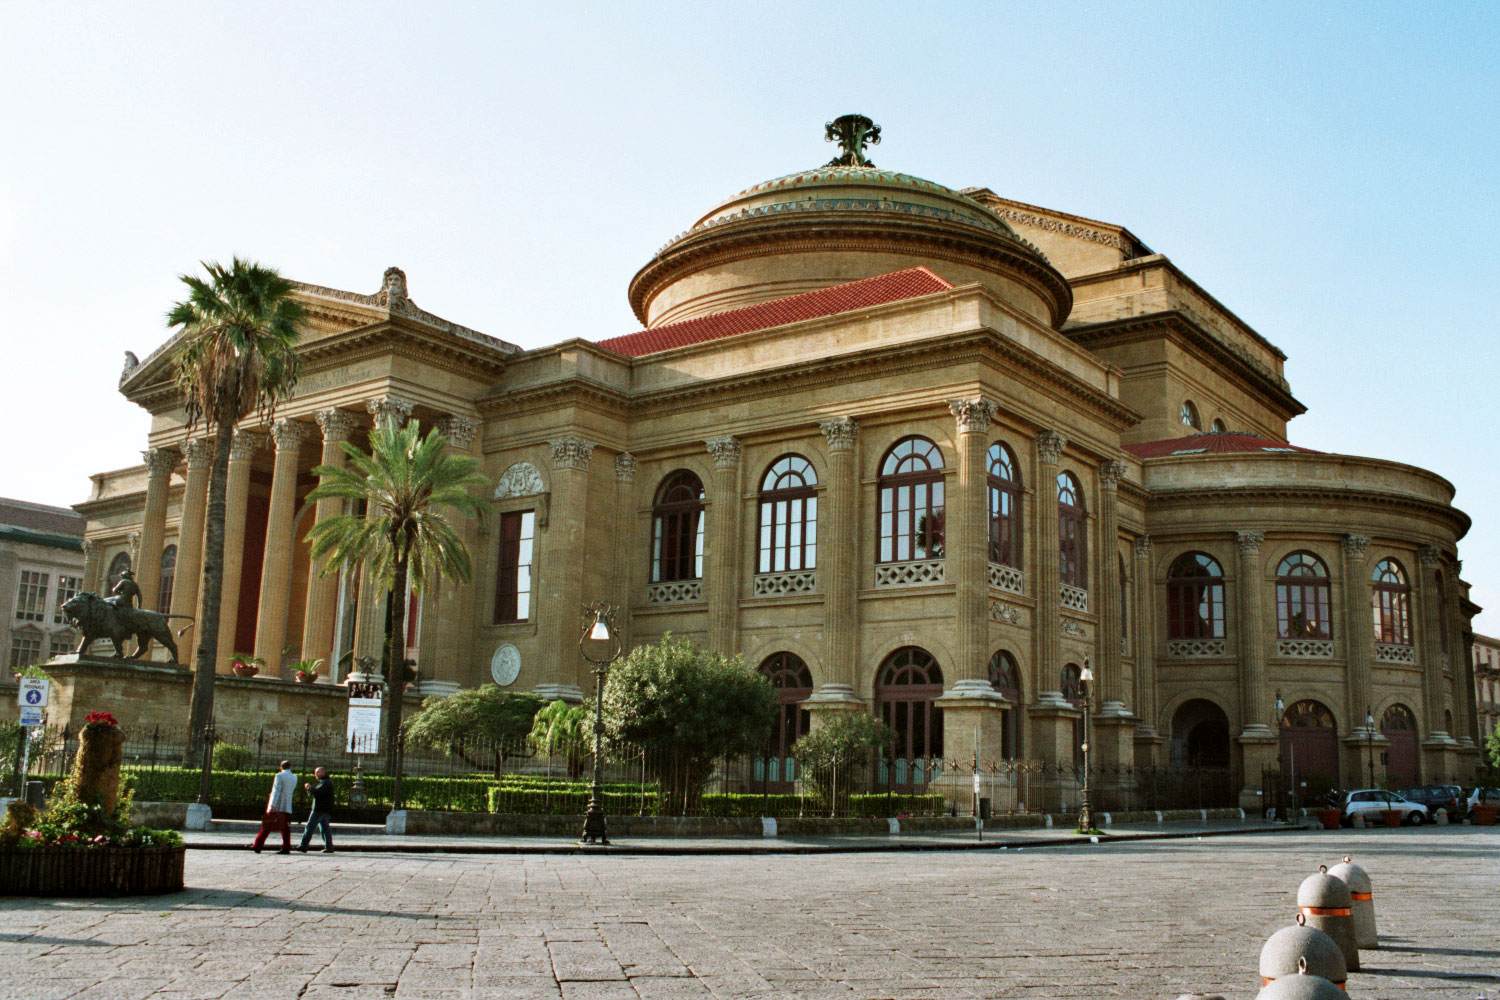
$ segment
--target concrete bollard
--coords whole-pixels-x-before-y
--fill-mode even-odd
[[[1434,815],[1434,823],[1437,825],[1449,825],[1449,819],[1446,808],[1439,808]]]
[[[1363,829],[1366,825],[1363,813],[1359,812],[1354,812],[1351,817],[1351,827],[1355,829]]]
[[[1323,931],[1306,926],[1306,917],[1299,911],[1295,925],[1278,930],[1266,941],[1260,953],[1259,964],[1260,986],[1264,987],[1279,979],[1297,974],[1301,968],[1340,987],[1346,989],[1347,969],[1343,953],[1336,942]]]
[[[1320,865],[1318,872],[1307,877],[1299,886],[1297,897],[1298,910],[1306,919],[1306,924],[1325,933],[1334,940],[1344,954],[1346,969],[1350,972],[1360,971],[1359,954],[1354,932],[1352,916],[1352,902],[1348,886],[1341,880],[1329,874],[1327,865]]]
[[[1353,923],[1356,944],[1360,949],[1379,948],[1372,882],[1363,868],[1353,863],[1351,856],[1345,856],[1343,862],[1329,869],[1329,874],[1345,882],[1350,891]]]
[[[1296,974],[1282,977],[1271,984],[1261,989],[1257,996],[1257,1000],[1347,1000],[1347,993],[1321,977],[1308,973],[1304,962]]]

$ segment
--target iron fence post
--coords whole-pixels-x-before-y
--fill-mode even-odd
[[[209,802],[211,788],[213,747],[216,737],[214,722],[210,720],[203,733],[203,752],[199,791],[197,802],[206,806]]]

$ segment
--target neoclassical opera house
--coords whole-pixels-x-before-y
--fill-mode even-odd
[[[274,665],[318,655],[338,669],[378,653],[385,596],[355,576],[317,577],[304,538],[331,507],[306,503],[314,468],[378,420],[418,420],[481,459],[493,493],[490,516],[463,527],[477,565],[475,581],[408,597],[418,622],[409,644],[426,694],[491,682],[576,700],[593,684],[576,646],[581,605],[614,602],[631,644],[672,632],[757,663],[779,686],[785,744],[825,712],[877,712],[896,729],[901,755],[957,758],[1073,760],[1083,708],[1077,677],[1091,665],[1094,748],[1104,764],[1181,762],[1232,767],[1248,803],[1286,740],[1305,776],[1363,785],[1372,747],[1380,781],[1436,780],[1470,772],[1476,756],[1468,597],[1455,546],[1470,525],[1443,477],[1397,461],[1320,453],[1288,442],[1287,421],[1304,411],[1283,374],[1284,353],[1124,227],[1010,200],[984,188],[954,189],[868,163],[869,120],[849,115],[828,127],[843,149],[836,161],[753,185],[710,209],[642,266],[627,288],[641,330],[526,349],[428,313],[409,297],[406,274],[392,267],[373,295],[300,284],[310,320],[301,348],[306,374],[272,426],[242,428],[232,446],[221,654],[251,649]],[[123,374],[119,391],[153,415],[144,465],[92,477],[86,587],[99,592],[132,565],[148,606],[196,612],[209,447],[185,433],[169,341]]]

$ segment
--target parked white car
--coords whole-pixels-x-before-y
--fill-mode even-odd
[[[1429,819],[1427,806],[1409,800],[1396,793],[1378,789],[1353,790],[1346,794],[1342,810],[1342,821],[1345,826],[1352,825],[1355,813],[1364,814],[1366,825],[1376,825],[1385,823],[1384,813],[1391,811],[1401,812],[1401,823],[1416,826],[1424,823]]]
[[[1474,807],[1482,801],[1485,805],[1500,806],[1500,788],[1481,786],[1473,789],[1467,800],[1468,809],[1471,814]]]

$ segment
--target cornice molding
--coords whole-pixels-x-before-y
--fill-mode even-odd
[[[1329,487],[1224,486],[1222,487],[1150,491],[1147,500],[1148,509],[1157,514],[1167,509],[1188,506],[1210,506],[1221,509],[1232,503],[1278,503],[1335,510],[1363,506],[1368,508],[1416,513],[1442,522],[1453,530],[1455,539],[1463,537],[1471,525],[1469,516],[1449,505],[1403,495],[1381,493],[1349,487]]]

